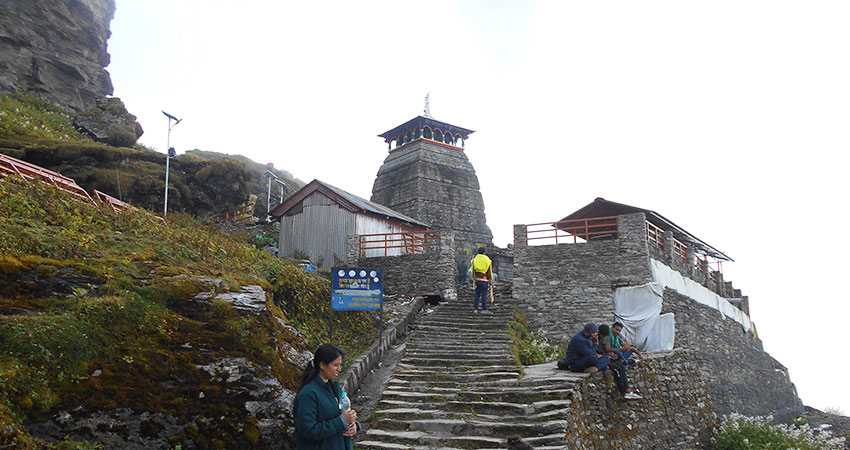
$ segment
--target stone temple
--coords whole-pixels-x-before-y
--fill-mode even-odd
[[[464,152],[465,142],[473,131],[437,120],[431,117],[426,105],[425,113],[379,135],[388,145],[389,153],[379,170],[373,186],[371,201],[388,207],[396,211],[426,223],[433,229],[454,231],[458,261],[464,259],[482,245],[492,246],[492,234],[486,223],[483,200],[475,170]]]

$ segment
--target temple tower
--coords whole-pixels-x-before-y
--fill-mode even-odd
[[[475,171],[464,152],[465,142],[473,131],[437,120],[431,117],[427,102],[424,115],[418,116],[380,135],[388,145],[389,153],[379,170],[373,186],[371,201],[387,206],[396,211],[426,223],[434,229],[451,230],[457,234],[455,239],[459,261],[472,254],[478,245],[492,245],[492,234],[486,223],[483,200]]]

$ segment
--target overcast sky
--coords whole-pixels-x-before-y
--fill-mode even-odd
[[[164,152],[168,124],[160,109],[185,119],[172,132],[172,145],[181,153],[195,148],[244,155],[260,163],[271,162],[306,182],[316,178],[368,199],[375,176],[388,150],[378,135],[422,113],[425,94],[431,92],[431,113],[437,119],[474,130],[465,150],[477,173],[496,245],[512,242],[512,224],[555,221],[599,197],[654,210],[736,260],[724,265],[724,276],[751,298],[751,315],[769,353],[787,366],[805,404],[819,408],[837,407],[850,414],[850,390],[842,380],[850,368],[846,347],[850,297],[846,288],[850,251],[846,231],[850,126],[850,3],[845,1],[575,2],[468,1],[464,2],[118,0],[109,47],[114,90],[146,130],[140,142]]]

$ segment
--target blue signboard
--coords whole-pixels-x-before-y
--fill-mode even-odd
[[[382,269],[348,268],[332,268],[332,310],[376,310],[381,308],[383,293]]]

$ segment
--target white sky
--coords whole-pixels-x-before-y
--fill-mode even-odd
[[[842,281],[847,278],[850,246],[843,232],[850,218],[846,202],[850,136],[850,4],[845,1],[573,2],[467,1],[463,2],[118,0],[109,48],[114,89],[146,130],[141,142],[162,151],[166,146],[167,121],[160,109],[185,119],[172,133],[172,144],[180,153],[193,148],[244,155],[260,163],[271,162],[306,182],[316,177],[367,199],[388,147],[377,135],[421,114],[425,92],[431,92],[431,112],[437,119],[475,130],[465,149],[479,177],[489,225],[499,246],[512,242],[512,224],[555,221],[598,197],[655,210],[736,260],[723,266],[726,277],[751,298],[751,315],[770,354],[787,366],[805,404],[820,408],[837,407],[850,414],[850,390],[842,380],[850,368],[844,322],[850,317],[850,297]]]

